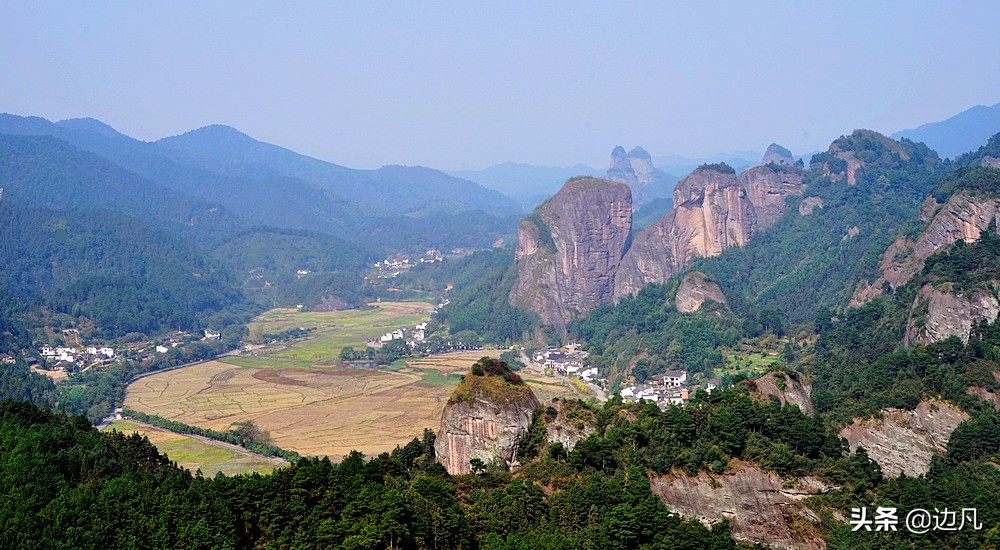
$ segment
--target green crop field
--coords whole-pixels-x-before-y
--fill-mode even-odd
[[[304,312],[293,309],[276,309],[265,312],[248,325],[251,340],[261,338],[264,334],[277,333],[297,328],[312,328],[317,329],[310,337],[294,342],[289,346],[273,353],[275,357],[312,361],[333,361],[338,359],[342,348],[349,346],[359,349],[364,349],[367,341],[374,339],[396,328],[409,328],[429,319],[434,305],[424,302],[383,302],[372,304],[372,309],[328,312]]]
[[[287,463],[282,460],[263,457],[241,450],[232,446],[172,432],[156,427],[132,421],[118,420],[113,422],[107,427],[106,431],[114,430],[126,434],[138,433],[148,438],[160,452],[179,465],[194,471],[200,469],[207,478],[219,472],[229,475],[234,475],[251,472],[267,473]]]

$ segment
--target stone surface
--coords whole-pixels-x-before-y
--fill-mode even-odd
[[[987,155],[980,160],[980,165],[984,167],[993,168],[1000,168],[1000,158],[994,157]]]
[[[707,280],[707,275],[701,272],[691,272],[684,277],[679,286],[675,298],[675,305],[678,310],[687,313],[697,311],[708,299],[724,305],[728,305],[726,298],[719,286],[715,283]]]
[[[760,395],[777,398],[782,405],[789,404],[794,405],[810,416],[814,415],[814,409],[811,400],[812,381],[805,375],[797,372],[795,379],[785,373],[769,373],[755,381]],[[776,380],[779,375],[784,381],[784,389],[778,387]]]
[[[794,165],[795,161],[794,157],[789,150],[773,142],[766,150],[761,163],[765,165],[772,163],[779,165]]]
[[[627,185],[594,178],[572,178],[557,194],[537,208],[533,215],[522,221],[518,233],[518,244],[515,255],[519,278],[509,296],[509,303],[538,313],[543,322],[565,332],[566,323],[613,299],[615,277],[629,242],[631,226],[631,193]]]
[[[926,259],[939,250],[959,240],[970,242],[978,240],[982,232],[1000,213],[1000,199],[974,197],[966,191],[954,194],[941,208],[934,207],[937,212],[922,233],[912,242],[900,236],[884,253],[880,262],[881,275],[870,283],[862,283],[856,290],[850,303],[851,308],[862,305],[873,297],[882,293],[882,288],[886,284],[895,289],[905,284],[923,268]],[[929,214],[931,210],[930,202],[926,200],[920,214]]]
[[[579,441],[586,438],[596,430],[596,418],[591,410],[560,400],[551,405],[557,412],[556,417],[550,421],[546,420],[546,433],[549,443],[560,442],[567,452],[571,451]],[[568,417],[572,410],[573,418]]]
[[[519,443],[530,427],[533,414],[540,406],[538,400],[526,385],[522,385],[505,397],[498,398],[485,392],[473,395],[468,398],[452,398],[445,407],[435,442],[436,459],[454,476],[471,472],[470,460],[478,459],[487,464],[497,460],[509,465],[515,460]]]
[[[765,166],[757,166],[737,175],[702,166],[678,183],[674,191],[674,208],[665,216],[644,229],[636,237],[621,264],[615,284],[615,298],[633,294],[648,284],[663,282],[680,272],[693,258],[715,256],[728,246],[743,246],[752,235],[772,225],[785,212],[785,199],[790,195],[800,194],[804,191],[803,172],[795,169],[775,169]]]
[[[799,210],[800,215],[805,216],[812,215],[815,209],[824,207],[824,202],[822,198],[816,197],[807,197],[800,203]]]
[[[923,286],[914,301],[908,321],[904,344],[908,346],[916,344],[928,344],[956,336],[967,344],[973,326],[984,320],[991,323],[995,321],[1000,313],[1000,302],[993,292],[986,290],[978,290],[969,294],[953,291],[950,284],[946,283],[937,288],[929,284]]]
[[[671,511],[710,524],[726,519],[731,522],[733,538],[738,542],[746,544],[761,544],[770,548],[795,549],[822,549],[826,546],[813,524],[817,517],[812,511],[800,504],[807,496],[828,492],[831,487],[814,478],[799,478],[786,481],[775,474],[745,462],[732,460],[726,473],[712,476],[704,472],[695,477],[677,476],[651,476],[651,489]]]
[[[919,403],[913,411],[898,409],[882,409],[880,418],[858,420],[841,430],[840,435],[848,441],[852,453],[861,445],[865,448],[869,457],[880,465],[885,476],[894,478],[904,473],[911,478],[926,473],[933,455],[944,453],[951,433],[961,422],[969,418],[968,414],[948,403],[934,400],[927,400]]]

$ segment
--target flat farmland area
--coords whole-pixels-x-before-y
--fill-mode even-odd
[[[249,419],[268,432],[275,445],[307,455],[327,456],[338,459],[354,449],[371,456],[389,450],[420,436],[426,427],[437,431],[444,406],[461,377],[479,357],[500,355],[494,350],[458,352],[431,357],[407,360],[403,368],[392,371],[331,367],[307,368],[283,367],[280,359],[271,366],[241,366],[231,362],[213,361],[141,378],[128,387],[125,407],[193,425],[226,431],[233,423]],[[556,395],[573,396],[574,392],[557,380],[526,373],[525,378],[543,404]]]
[[[110,424],[104,431],[117,431],[127,435],[134,433],[147,437],[157,448],[160,452],[179,465],[192,471],[200,469],[206,477],[211,477],[220,472],[230,476],[251,472],[268,473],[277,468],[288,464],[283,459],[264,457],[245,451],[236,446],[172,432],[142,423],[118,419]]]
[[[366,342],[397,328],[411,327],[429,319],[435,307],[427,302],[380,302],[370,304],[373,308],[364,310],[350,310],[331,312],[304,312],[289,308],[271,310],[263,314],[248,325],[251,341],[269,333],[277,333],[297,328],[313,328],[317,330],[308,338],[270,354],[275,357],[313,361],[331,361],[337,359],[343,347],[349,346],[363,350]]]
[[[265,349],[254,355],[231,356],[141,378],[128,387],[124,407],[188,424],[223,431],[230,429],[234,423],[249,420],[268,432],[274,445],[306,455],[327,456],[337,460],[354,449],[370,456],[392,449],[422,435],[425,427],[437,431],[445,404],[464,373],[482,356],[499,357],[499,350],[460,351],[426,358],[407,359],[384,369],[343,367],[335,361],[344,345],[363,350],[366,341],[399,327],[411,327],[430,317],[431,304],[420,302],[381,302],[374,309],[336,312],[302,312],[290,309],[269,310],[253,322],[252,334],[276,333],[300,327],[317,329],[311,335],[284,347]],[[521,372],[543,404],[555,396],[572,396],[576,393],[557,379]]]

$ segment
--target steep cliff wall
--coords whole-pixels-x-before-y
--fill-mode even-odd
[[[487,464],[498,460],[510,465],[516,457],[519,443],[530,427],[533,413],[541,406],[529,387],[500,362],[492,359],[484,358],[473,369],[456,389],[444,410],[435,443],[436,459],[453,475],[465,474],[471,471],[470,461],[477,458]]]
[[[715,256],[728,246],[743,246],[752,235],[772,225],[785,212],[785,199],[790,195],[801,194],[805,188],[801,170],[759,166],[747,170],[737,176],[725,167],[701,167],[677,184],[674,193],[674,209],[663,218],[647,227],[638,234],[622,262],[615,285],[615,298],[633,294],[647,284],[665,281],[676,274],[695,257]]]
[[[930,196],[921,209],[921,219],[930,219],[929,224],[913,242],[901,236],[883,254],[880,264],[881,275],[873,282],[860,285],[853,295],[850,306],[854,307],[862,305],[875,296],[879,295],[886,285],[895,289],[907,283],[923,268],[925,260],[939,250],[959,240],[970,242],[976,241],[987,226],[1000,215],[1000,199],[978,197],[963,191],[951,196],[944,205],[940,206]]]
[[[827,547],[814,526],[817,516],[799,503],[810,495],[828,492],[832,488],[814,478],[800,478],[786,481],[775,474],[745,462],[734,460],[725,474],[714,476],[702,472],[697,477],[677,476],[651,477],[651,489],[671,511],[710,524],[726,519],[731,522],[733,537],[738,542],[748,544],[761,544],[770,548],[821,549]]]
[[[518,280],[509,296],[509,303],[538,313],[542,321],[564,331],[568,321],[612,300],[616,273],[629,243],[631,224],[631,193],[627,185],[594,178],[575,178],[568,181],[558,193],[539,207],[519,226],[517,251],[515,257],[518,268]]]
[[[929,284],[923,286],[914,301],[908,320],[904,345],[928,344],[946,339],[951,336],[957,336],[967,344],[973,326],[984,320],[990,323],[994,322],[1000,314],[1000,303],[996,294],[989,290],[977,290],[967,294],[953,290],[951,284],[945,283],[936,287]]]
[[[865,447],[869,457],[880,465],[885,477],[898,477],[902,471],[908,476],[913,477],[926,473],[933,455],[944,453],[951,433],[961,422],[969,418],[968,414],[951,404],[933,400],[923,401],[912,411],[897,409],[883,409],[881,418],[876,419],[858,420],[841,430],[840,435],[848,441],[852,453],[860,446]]]

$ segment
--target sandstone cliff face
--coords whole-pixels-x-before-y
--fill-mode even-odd
[[[810,416],[814,415],[814,409],[811,400],[812,381],[804,374],[798,373],[794,379],[786,373],[769,373],[756,380],[757,390],[761,395],[777,398],[782,405],[789,404],[795,405]],[[778,379],[784,381],[779,386]]]
[[[1000,314],[1000,302],[994,292],[986,290],[978,290],[969,294],[953,291],[951,285],[947,283],[938,288],[928,284],[923,286],[914,301],[908,321],[904,345],[928,344],[946,339],[951,336],[958,336],[964,343],[968,342],[972,327],[984,320],[991,323],[997,319]]]
[[[445,407],[434,446],[437,460],[454,476],[471,472],[470,460],[478,459],[488,464],[497,459],[508,464],[514,463],[519,443],[530,427],[533,414],[540,406],[538,400],[525,384],[515,386],[483,376],[469,375],[456,391]],[[501,391],[483,386],[500,384]]]
[[[616,273],[629,243],[631,224],[631,193],[627,185],[594,178],[575,178],[568,181],[556,195],[536,209],[534,214],[521,223],[518,233],[518,245],[515,255],[519,277],[509,296],[509,303],[538,313],[542,320],[563,332],[568,321],[612,300]]]
[[[684,277],[678,288],[675,298],[675,306],[680,312],[690,313],[698,310],[705,301],[711,300],[724,305],[728,305],[726,298],[718,285],[708,280],[706,274],[699,272],[691,272]]]
[[[676,476],[651,477],[651,489],[671,511],[711,524],[727,518],[731,523],[733,537],[738,542],[748,544],[761,544],[770,548],[823,549],[826,545],[813,525],[819,520],[813,512],[799,503],[810,495],[828,492],[831,488],[815,478],[800,478],[787,482],[774,473],[766,472],[751,464],[734,460],[726,473],[715,477],[703,472],[696,477]]]
[[[854,307],[862,305],[875,296],[879,295],[886,284],[895,289],[905,284],[923,268],[926,259],[939,250],[959,240],[970,242],[978,240],[982,232],[1000,213],[1000,199],[977,198],[966,192],[955,193],[940,209],[932,197],[925,202],[921,210],[921,216],[933,216],[926,228],[913,243],[901,235],[884,253],[880,263],[881,275],[872,283],[859,285],[853,296],[849,306]]]
[[[933,454],[944,453],[951,433],[961,422],[969,418],[967,414],[951,404],[933,400],[919,402],[915,410],[883,409],[881,419],[858,420],[841,430],[840,435],[848,441],[852,453],[860,446],[865,447],[869,457],[880,465],[886,477],[897,477],[902,473],[914,477],[927,472]]]
[[[750,168],[739,175],[702,167],[678,183],[674,191],[674,210],[638,234],[623,261],[615,285],[615,298],[633,294],[649,283],[663,282],[675,275],[696,256],[716,256],[726,247],[744,245],[751,235],[772,225],[785,212],[785,199],[790,195],[802,194],[805,187],[802,182],[803,173],[793,169],[776,170],[766,166]]]
[[[763,156],[761,164],[765,165],[773,163],[779,165],[794,165],[795,160],[791,152],[787,149],[773,142],[767,149]]]

